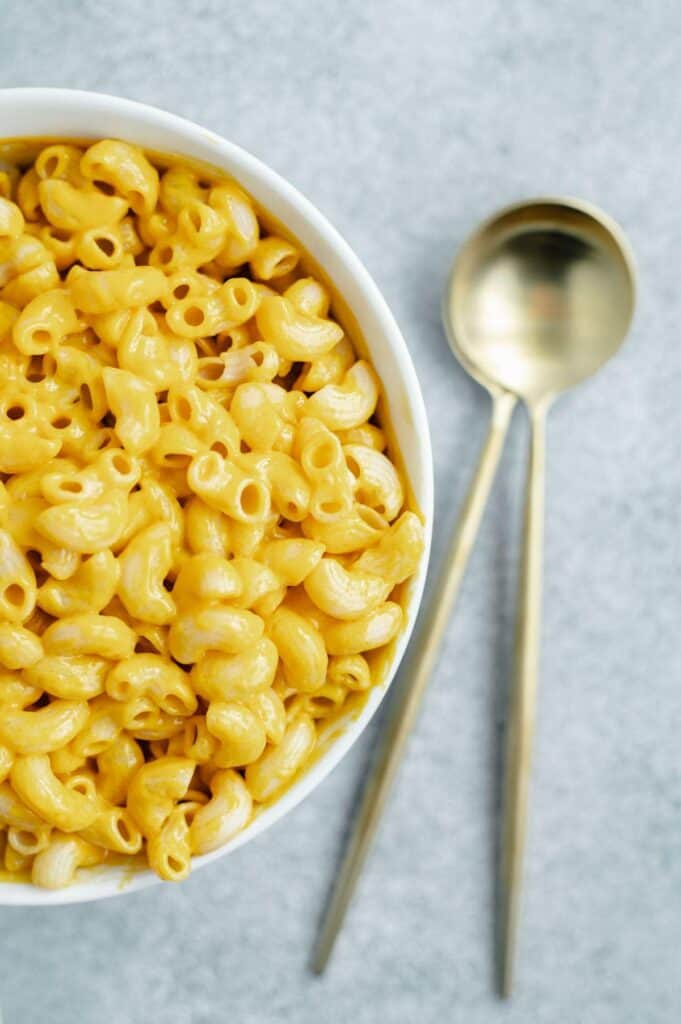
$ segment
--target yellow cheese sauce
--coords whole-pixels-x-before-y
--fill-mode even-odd
[[[394,661],[395,651],[400,639],[399,635],[384,647],[364,654],[370,666],[372,685],[368,690],[351,693],[342,704],[325,718],[315,720],[318,740],[312,755],[296,775],[289,780],[284,791],[295,785],[306,771],[324,756],[347,728],[351,727],[362,714],[370,694],[378,687],[383,687]],[[276,281],[277,290],[282,290],[296,278],[310,274],[327,287],[332,297],[331,316],[339,323],[359,354],[370,360],[370,349],[348,304],[324,271],[307,252],[290,230],[253,200],[258,220],[268,233],[275,234],[294,244],[302,252],[299,267],[289,278],[281,278]],[[387,453],[399,472],[405,491],[404,508],[417,513],[423,521],[396,439],[386,398],[382,393],[373,421],[386,433],[388,441]],[[94,140],[66,140],[62,138],[32,138],[0,141],[0,171],[3,162],[21,167],[30,164],[43,147],[57,142],[88,147]],[[172,154],[161,154],[145,149],[145,153],[159,170],[170,167],[192,171],[212,184],[233,180],[219,168]],[[141,856],[135,858],[110,855],[105,864],[86,871],[91,878],[109,866],[121,864],[125,867],[124,887],[134,875],[147,866]],[[405,611],[410,607],[413,578],[396,586],[389,596],[389,600],[399,603]],[[0,868],[0,882],[30,882],[30,872],[10,874]],[[282,797],[281,788],[272,799],[255,805],[253,819]],[[394,413],[403,418],[407,405],[406,400],[398,394],[394,402]]]

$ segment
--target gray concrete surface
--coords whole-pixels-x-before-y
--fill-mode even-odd
[[[437,492],[436,557],[465,491],[485,427],[488,400],[451,361],[441,333],[437,309],[447,267],[459,242],[479,218],[502,203],[537,192],[569,192],[600,202],[624,224],[641,266],[636,330],[616,363],[557,407],[550,426],[544,643],[523,936],[516,998],[508,1008],[491,995],[492,852],[496,823],[499,742],[508,672],[526,435],[519,413],[447,645],[385,823],[329,973],[322,981],[307,973],[306,962],[353,798],[375,730],[307,803],[258,841],[186,882],[98,905],[52,911],[0,910],[0,995],[6,1024],[280,1024],[436,1024],[673,1024],[681,1015],[681,634],[680,630],[681,350],[679,315],[680,16],[671,2],[499,0],[243,3],[203,0],[96,3],[34,0],[0,6],[0,85],[78,86],[138,98],[195,119],[252,150],[302,189],[348,238],[377,280],[407,337],[424,390],[434,435]]]

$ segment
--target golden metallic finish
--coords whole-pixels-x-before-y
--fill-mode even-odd
[[[508,208],[484,224],[465,244],[455,263],[444,298],[443,317],[450,346],[463,366],[489,391],[493,401],[491,424],[477,468],[423,628],[412,644],[402,687],[395,695],[355,819],[311,964],[317,973],[324,970],[370,846],[436,657],[482,517],[517,397],[526,401],[533,428],[528,480],[514,687],[508,723],[508,753],[502,863],[502,993],[509,995],[516,935],[538,662],[542,547],[545,415],[555,395],[595,372],[618,349],[627,331],[634,307],[634,270],[628,244],[617,225],[595,208],[571,199],[542,199]]]
[[[619,227],[597,209],[575,200],[546,199],[509,208],[484,224],[462,249],[453,269],[445,302],[445,320],[452,349],[481,382],[496,394],[499,388],[526,402],[532,430],[526,498],[513,685],[507,722],[505,789],[501,846],[500,991],[505,998],[511,993],[517,934],[539,659],[543,535],[546,415],[556,395],[596,372],[620,347],[629,327],[634,308],[635,272],[629,246]]]

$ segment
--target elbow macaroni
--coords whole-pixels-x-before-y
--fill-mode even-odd
[[[166,880],[186,878],[192,858],[227,843],[311,761],[324,719],[343,712],[376,681],[377,664],[368,653],[389,644],[402,626],[398,587],[416,571],[423,549],[423,522],[406,505],[404,482],[376,416],[380,381],[334,317],[331,292],[305,270],[306,257],[294,242],[263,230],[251,199],[236,185],[173,163],[165,171],[136,146],[104,139],[87,147],[58,142],[39,149],[32,166],[3,174],[0,192],[0,814],[0,843],[7,871],[30,871],[34,884],[54,889],[72,883],[79,869],[143,850],[150,867]]]

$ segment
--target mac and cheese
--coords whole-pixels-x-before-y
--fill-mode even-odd
[[[416,571],[424,546],[421,519],[406,506],[405,486],[376,417],[380,380],[333,317],[330,290],[304,270],[305,257],[293,242],[265,230],[249,197],[235,184],[170,161],[156,161],[125,141],[102,140],[88,147],[57,143],[38,149],[32,164],[4,177],[0,213],[0,846],[6,872],[30,870],[34,884],[54,888],[71,883],[79,868],[144,851],[149,864],[163,879],[184,879],[192,857],[218,848],[247,825],[258,806],[277,797],[313,757],[323,723],[377,681],[374,651],[390,643],[402,627],[399,586]]]

